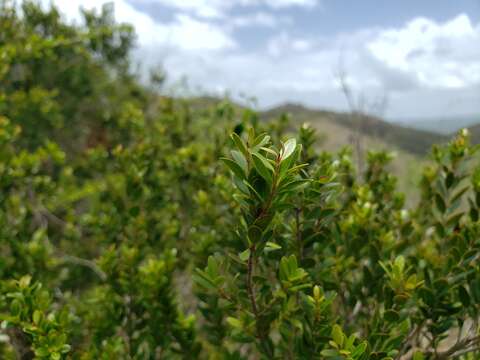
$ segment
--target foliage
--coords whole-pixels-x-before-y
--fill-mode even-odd
[[[336,154],[318,152],[316,132],[306,124],[293,133],[287,117],[265,123],[251,110],[241,111],[226,100],[208,108],[157,95],[139,84],[128,67],[128,51],[134,36],[129,26],[116,24],[107,7],[102,14],[84,11],[84,25],[65,24],[55,8],[44,10],[28,0],[19,8],[2,1],[0,16],[0,264],[0,358],[33,359],[191,359],[474,359],[480,356],[479,312],[480,308],[480,170],[472,166],[478,150],[463,130],[448,144],[432,149],[432,163],[423,171],[418,206],[407,208],[394,176],[387,170],[392,154],[370,151],[365,173],[356,175],[348,148]]]

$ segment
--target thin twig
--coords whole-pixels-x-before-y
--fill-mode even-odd
[[[476,337],[464,339],[463,341],[459,342],[458,342],[449,349],[447,351],[440,353],[436,353],[435,359],[438,360],[444,360],[449,359],[453,357],[458,357],[457,352],[462,352],[464,355],[466,349],[465,348],[473,346],[477,346],[480,341],[480,336],[476,336]],[[474,351],[478,348],[469,348],[471,349],[468,352]]]
[[[66,254],[61,254],[60,253],[59,258],[65,262],[69,263],[86,267],[90,269],[103,281],[104,281],[108,278],[107,277],[106,273],[101,270],[93,261]]]
[[[252,310],[256,318],[257,321],[258,319],[258,310],[256,302],[255,294],[255,290],[254,288],[252,279],[254,270],[254,260],[255,248],[255,244],[250,245],[250,252],[247,265],[248,269],[247,270],[247,290],[250,301],[251,302]]]

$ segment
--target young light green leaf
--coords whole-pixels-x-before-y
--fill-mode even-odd
[[[413,356],[413,360],[424,360],[423,352],[422,354],[420,351],[416,351]]]
[[[339,325],[335,324],[332,329],[332,339],[341,347],[343,346],[344,340],[344,335],[342,329]]]
[[[270,141],[270,136],[269,136],[265,134],[261,134],[254,140],[252,149],[253,151],[257,151],[261,148],[268,144]]]
[[[235,328],[241,329],[243,327],[242,323],[239,319],[232,317],[227,317],[226,320],[230,326],[234,327]]]
[[[296,140],[297,139],[293,138],[288,140],[283,144],[283,147],[280,153],[280,157],[281,161],[285,160],[286,159],[295,151],[296,145]]]
[[[239,254],[239,256],[240,260],[245,261],[243,262],[247,261],[250,256],[250,249],[248,249],[244,251]]]
[[[331,357],[338,357],[339,355],[338,351],[333,349],[325,349],[321,351],[321,355],[328,358]]]
[[[268,241],[270,242],[267,242],[264,250],[265,252],[269,252],[277,250],[280,250],[282,247],[279,245],[275,243]]]
[[[357,358],[359,357],[363,354],[364,354],[368,346],[367,342],[365,341],[361,343],[355,348],[356,349],[352,352],[352,356],[353,358]]]

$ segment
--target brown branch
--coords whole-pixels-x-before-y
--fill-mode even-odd
[[[62,261],[76,265],[78,265],[86,267],[93,271],[103,282],[107,279],[107,275],[101,268],[96,265],[94,261],[88,260],[71,255],[59,253],[58,256]]]
[[[475,337],[462,340],[464,341],[458,342],[449,349],[444,352],[436,354],[434,360],[446,360],[455,357],[459,356],[457,353],[463,354],[474,351],[478,349],[477,347],[469,348],[470,347],[479,345],[480,341],[480,335]]]
[[[257,321],[258,321],[258,308],[256,302],[254,285],[252,280],[253,276],[254,268],[254,258],[256,247],[255,249],[255,244],[253,244],[249,247],[250,252],[247,265],[247,290],[250,301],[251,302],[252,310],[254,314]]]
[[[302,236],[300,217],[302,210],[301,208],[296,208],[295,211],[296,232],[296,238],[298,246],[299,255],[299,259],[300,261],[303,259],[304,247]]]
[[[13,348],[15,352],[17,359],[22,360],[29,360],[34,359],[34,354],[31,348],[31,343],[27,336],[20,328],[16,327],[11,327],[6,329],[6,332],[9,338],[9,341]]]
[[[413,328],[407,337],[404,341],[399,352],[398,353],[395,358],[395,360],[400,360],[403,355],[406,350],[407,350],[409,345],[411,345],[411,341],[416,339],[419,335],[420,334],[424,324],[423,322]]]

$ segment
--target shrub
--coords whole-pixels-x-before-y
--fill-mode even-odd
[[[480,301],[480,224],[480,172],[475,163],[478,147],[470,145],[468,133],[462,130],[449,144],[433,148],[431,162],[422,174],[418,205],[408,208],[388,167],[392,154],[369,151],[365,173],[356,174],[348,148],[334,154],[319,152],[316,132],[306,124],[299,129],[285,116],[273,122],[262,121],[252,110],[243,110],[225,100],[213,106],[159,96],[139,85],[128,69],[128,51],[133,34],[128,26],[115,24],[107,7],[101,15],[85,11],[85,26],[65,25],[55,8],[45,10],[29,1],[23,3],[23,16],[7,2],[0,2],[0,252],[0,359],[158,359],[414,359],[477,359],[480,355],[479,309]],[[103,105],[93,108],[85,113],[85,103]]]

